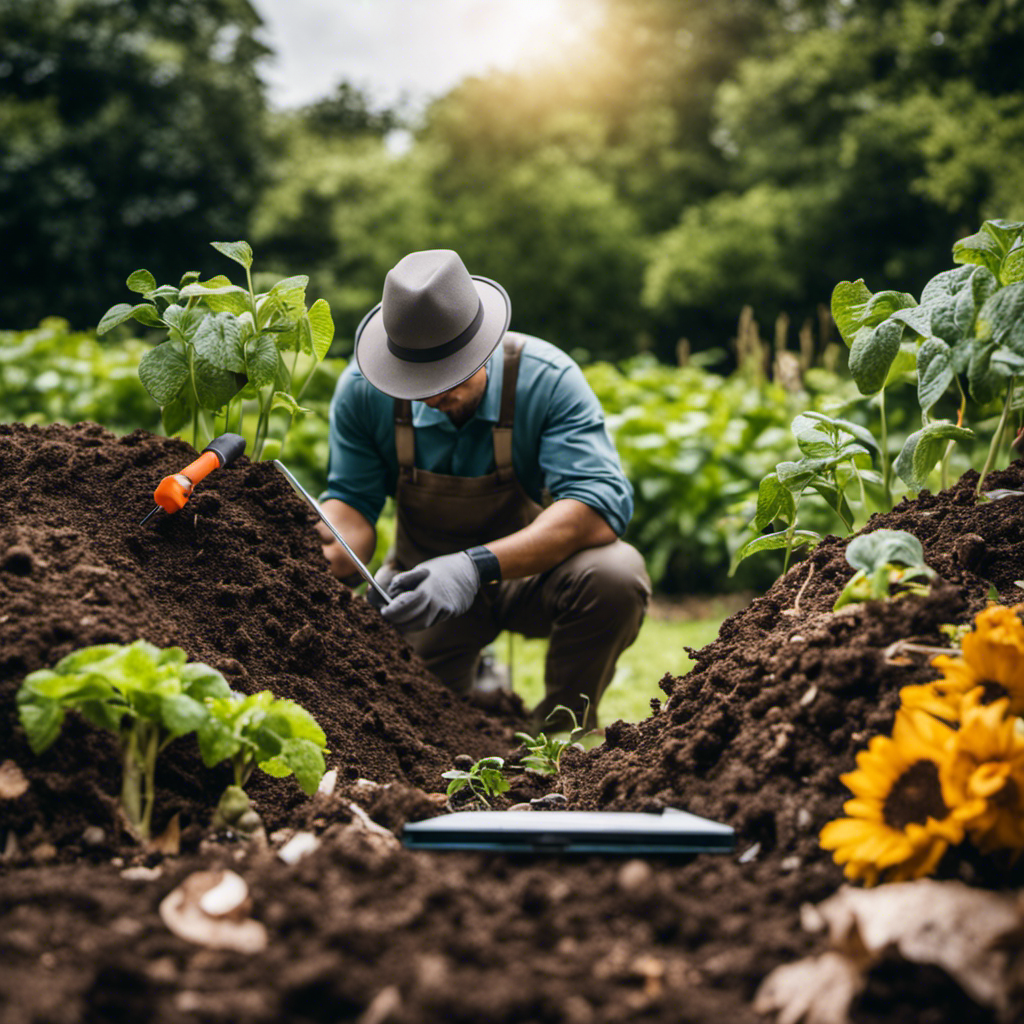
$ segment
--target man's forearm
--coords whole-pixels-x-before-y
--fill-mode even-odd
[[[584,503],[571,499],[561,499],[546,508],[531,524],[515,533],[486,544],[499,560],[503,579],[517,579],[547,571],[583,549],[609,544],[616,539],[616,533],[602,516]]]
[[[339,499],[328,499],[321,503],[322,510],[347,543],[364,564],[371,560],[376,546],[376,531],[363,515]],[[358,573],[356,565],[322,522],[316,527],[324,544],[324,554],[330,563],[333,574],[344,580]]]

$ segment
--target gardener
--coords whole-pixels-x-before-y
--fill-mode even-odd
[[[538,728],[559,703],[573,709],[582,724],[589,699],[588,727],[597,727],[596,709],[620,655],[636,638],[651,591],[641,554],[619,539],[632,513],[632,492],[608,435],[599,404],[575,362],[550,343],[509,331],[511,301],[499,283],[470,274],[455,251],[432,250],[408,254],[386,275],[382,302],[368,313],[356,332],[355,360],[340,377],[330,408],[330,454],[324,511],[358,556],[368,562],[376,547],[375,524],[388,494],[396,497],[397,517],[394,557],[375,577],[394,599],[382,610],[443,682],[463,695],[472,691],[481,652],[503,630],[550,639],[546,663],[546,696],[533,712]],[[354,585],[353,563],[321,523],[324,551],[336,576]],[[561,714],[548,728],[569,728],[567,716]]]

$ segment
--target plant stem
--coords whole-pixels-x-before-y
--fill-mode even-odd
[[[880,452],[883,478],[883,494],[887,512],[892,506],[891,481],[891,470],[887,440],[887,426],[885,404],[885,392],[883,387],[879,393],[879,403],[881,418],[881,426],[880,430],[881,438]]]
[[[155,800],[155,768],[159,744],[159,729],[155,726],[151,726],[148,731],[145,755],[145,786],[141,834],[143,839],[148,839],[151,834],[151,823]]]
[[[941,488],[944,490],[949,487],[949,463],[952,452],[955,446],[955,441],[950,440],[947,445],[941,464]],[[961,397],[961,401],[958,413],[957,426],[962,426],[966,407],[966,398],[959,377],[955,377],[956,383]]]
[[[121,805],[132,828],[141,836],[142,825],[142,781],[136,729],[128,729],[122,736],[122,776]]]
[[[999,422],[996,428],[983,469],[976,488],[976,497],[980,497],[982,493],[982,486],[986,477],[991,469],[998,451],[1010,410],[1011,406],[1016,377],[1012,376],[1010,380],[1007,391],[1007,395]]]

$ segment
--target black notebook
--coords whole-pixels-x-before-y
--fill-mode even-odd
[[[661,814],[601,811],[463,811],[405,825],[401,838],[405,846],[414,849],[514,852],[544,854],[600,854],[667,855],[732,852],[736,843],[732,827],[679,810],[665,809]]]

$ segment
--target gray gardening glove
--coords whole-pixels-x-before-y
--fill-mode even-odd
[[[386,563],[380,567],[374,575],[374,579],[386,593],[390,593],[389,588],[391,582],[398,573],[397,567],[390,563]],[[384,607],[384,601],[371,585],[367,590],[365,596],[368,602],[379,611]]]
[[[393,596],[393,601],[382,609],[382,616],[403,632],[422,630],[441,621],[461,615],[469,610],[480,587],[480,575],[475,563],[466,552],[460,552],[427,560],[409,571],[396,574],[387,591]]]

